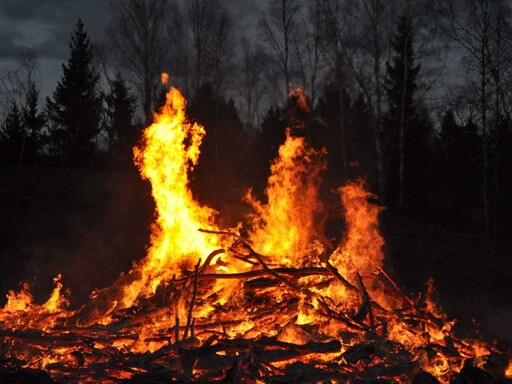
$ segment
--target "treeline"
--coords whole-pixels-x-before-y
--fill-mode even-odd
[[[456,229],[506,237],[510,227],[512,180],[512,93],[512,33],[510,8],[506,0],[268,0],[255,31],[242,31],[220,0],[120,0],[113,2],[108,46],[94,49],[80,20],[70,40],[70,55],[52,97],[40,101],[35,60],[23,60],[18,70],[3,77],[5,111],[1,135],[1,160],[3,165],[41,165],[118,170],[131,170],[131,149],[163,100],[165,90],[160,83],[161,72],[171,73],[171,81],[187,95],[189,117],[205,125],[207,132],[197,173],[202,180],[251,178],[264,181],[270,160],[275,157],[287,126],[300,125],[297,134],[305,135],[312,146],[327,149],[326,186],[335,185],[363,176],[371,190],[392,210],[451,226]],[[302,93],[293,91],[298,87],[304,90],[308,106],[298,104]]]

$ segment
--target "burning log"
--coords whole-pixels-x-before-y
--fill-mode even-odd
[[[348,316],[333,310],[328,303],[330,299],[312,291],[312,285],[306,289],[300,278],[332,278],[332,272],[323,267],[291,268],[257,268],[255,272],[228,276],[209,274],[210,267],[200,268],[199,261],[190,274],[193,278],[176,279],[161,290],[161,294],[141,302],[141,306],[130,310],[113,310],[110,315],[116,320],[103,326],[96,325],[85,327],[62,324],[46,332],[35,330],[1,330],[0,335],[3,341],[3,356],[18,356],[15,360],[3,361],[1,372],[16,372],[21,367],[38,366],[45,369],[57,381],[81,381],[87,377],[98,381],[130,378],[134,382],[160,382],[172,380],[182,382],[220,381],[256,379],[272,382],[343,380],[365,382],[385,378],[392,383],[397,378],[416,372],[415,383],[429,382],[432,376],[422,373],[417,359],[400,344],[388,340],[388,329],[380,323],[406,316],[389,311],[383,319],[382,307],[374,320],[369,320],[369,295],[361,279],[362,303],[361,308]],[[175,303],[170,303],[167,310],[175,310],[177,301],[188,302],[186,320],[183,324],[170,313],[173,324],[144,339],[144,343],[161,346],[141,355],[127,352],[141,339],[144,327],[152,318],[157,301],[166,295],[174,296]],[[212,282],[235,279],[247,297],[246,319],[230,319],[232,303],[220,304],[208,319],[199,317],[198,312],[210,300],[214,300],[210,293]],[[273,336],[246,337],[252,333],[252,328],[248,328],[243,338],[232,338],[225,327],[240,326],[244,321],[253,322],[256,329],[274,323]],[[297,325],[301,302],[313,302],[317,300],[318,308],[310,307],[316,313],[319,328],[312,324]],[[442,355],[460,362],[465,361],[456,348],[449,349],[439,345],[433,345],[432,357]],[[346,345],[321,330],[324,326],[353,334],[353,341]],[[433,315],[424,313],[409,315],[417,326],[424,324],[436,327],[429,319]],[[278,294],[283,296],[279,309],[267,307]],[[63,349],[70,357],[64,360],[53,354],[54,349]],[[284,276],[296,278],[298,283],[284,283]],[[479,374],[466,368],[460,375]],[[454,346],[460,342],[451,336],[447,336]],[[287,322],[276,323],[276,313]],[[261,283],[262,276],[268,276],[270,282]],[[202,343],[196,338],[211,335]],[[129,312],[135,321],[126,321]],[[180,295],[176,293],[178,285],[182,286]],[[315,337],[320,341],[306,340]],[[298,337],[301,341],[290,341]]]

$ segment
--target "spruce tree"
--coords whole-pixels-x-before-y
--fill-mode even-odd
[[[455,120],[455,116],[452,110],[448,109],[443,116],[440,128],[439,137],[440,141],[439,145],[440,155],[442,159],[446,161],[450,161],[454,157],[457,143],[459,137],[462,133],[462,127],[459,126]]]
[[[272,104],[271,106],[263,118],[261,125],[261,129],[258,133],[255,142],[256,149],[259,157],[258,161],[261,174],[264,175],[263,180],[268,177],[270,170],[270,163],[278,154],[279,147],[285,140],[285,132],[288,125],[284,115],[284,108]]]
[[[24,140],[24,136],[22,119],[22,115],[17,104],[13,103],[8,110],[0,135],[0,149],[2,164],[7,165],[20,165],[20,153],[21,155]]]
[[[421,67],[415,63],[413,32],[411,16],[405,12],[400,18],[397,26],[397,30],[392,42],[393,53],[391,61],[387,65],[387,81],[386,88],[388,107],[388,112],[385,119],[385,148],[388,161],[387,166],[386,189],[389,205],[401,208],[428,208],[426,191],[424,183],[428,177],[425,173],[429,169],[428,165],[431,159],[430,150],[430,142],[431,125],[425,115],[420,115],[421,106],[415,101],[415,93],[418,87],[418,75]]]
[[[62,165],[73,167],[86,167],[91,165],[95,151],[95,145],[94,140],[99,132],[102,103],[98,91],[99,76],[93,64],[93,55],[92,46],[85,30],[83,22],[79,19],[75,30],[71,37],[69,45],[71,52],[68,62],[62,66],[63,72],[62,78],[54,92],[52,100],[47,99],[47,112],[49,120],[50,133],[54,150],[61,161]]]
[[[21,155],[23,164],[34,164],[39,154],[42,144],[41,138],[42,136],[42,129],[44,125],[44,117],[38,112],[39,92],[34,85],[30,85],[26,97],[25,105],[22,112],[23,120],[23,126],[25,134],[25,144]]]
[[[393,56],[391,61],[387,65],[387,83],[386,89],[389,107],[388,118],[398,125],[400,118],[404,119],[406,124],[410,123],[416,116],[416,111],[414,99],[414,94],[417,89],[417,77],[420,70],[420,66],[415,64],[413,45],[413,32],[410,17],[406,15],[402,15],[397,26],[397,31],[392,42]]]
[[[135,101],[121,76],[118,74],[111,84],[110,92],[106,95],[105,100],[107,105],[105,126],[108,136],[110,153],[118,162],[117,167],[125,168],[133,165],[131,159],[133,155],[132,148],[141,135],[141,128],[133,124],[135,109]]]
[[[205,126],[206,132],[201,149],[201,157],[197,169],[198,175],[209,175],[237,177],[246,167],[241,157],[247,153],[248,139],[232,99],[226,100],[223,95],[219,94],[210,83],[206,83],[201,86],[196,94],[189,103],[187,111],[191,119]]]

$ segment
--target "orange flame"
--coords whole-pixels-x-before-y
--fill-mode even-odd
[[[161,76],[161,81],[164,86],[168,84],[169,79],[169,75],[166,73],[162,73]]]
[[[319,173],[325,166],[316,159],[322,154],[307,146],[304,138],[291,136],[290,129],[286,129],[286,142],[279,149],[279,155],[271,165],[271,173],[265,193],[268,199],[266,205],[260,202],[249,192],[245,199],[252,205],[256,213],[252,215],[252,229],[250,233],[250,238],[256,249],[264,254],[278,257],[275,261],[285,265],[298,264],[298,258],[306,253],[319,237],[315,224],[315,216],[322,208],[318,198]]]
[[[512,359],[510,359],[506,370],[505,373],[505,377],[508,378],[512,378]]]
[[[297,106],[305,112],[310,112],[311,110],[307,98],[307,96],[304,89],[300,87],[296,88],[290,92],[289,96],[295,98],[296,100]]]
[[[383,258],[382,248],[385,243],[379,231],[378,218],[381,208],[374,204],[370,204],[367,200],[375,197],[365,190],[362,181],[354,183],[350,183],[338,189],[342,201],[346,223],[346,233],[343,241],[332,256],[334,264],[344,274],[353,279],[354,273],[367,274],[382,268]]]
[[[68,299],[62,295],[62,288],[61,275],[59,274],[54,280],[55,287],[47,301],[42,306],[35,303],[28,284],[24,283],[20,292],[9,291],[6,304],[0,311],[0,322],[13,329],[31,328],[34,327],[44,329],[51,328],[55,323],[58,318],[63,318],[72,314],[66,310],[69,305]]]
[[[196,202],[189,187],[189,173],[197,163],[200,152],[199,148],[205,133],[203,126],[186,122],[185,109],[186,101],[178,89],[172,87],[166,95],[166,103],[161,112],[156,114],[154,123],[145,130],[142,146],[134,148],[135,161],[143,177],[151,182],[152,192],[156,205],[157,220],[152,226],[151,246],[147,256],[140,266],[141,278],[133,283],[125,290],[124,305],[129,307],[139,295],[146,296],[154,293],[159,284],[178,272],[182,267],[196,263],[199,258],[219,247],[217,239],[198,231],[200,229],[214,229],[214,219],[215,211]]]

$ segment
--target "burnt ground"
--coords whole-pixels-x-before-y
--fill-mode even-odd
[[[128,271],[133,261],[143,257],[148,244],[150,224],[154,208],[148,183],[141,180],[136,172],[126,174],[49,168],[12,168],[0,167],[0,298],[0,304],[5,303],[5,294],[11,289],[18,289],[21,281],[29,281],[37,300],[43,301],[53,287],[52,278],[59,273],[63,274],[64,285],[71,290],[71,302],[76,305],[86,302],[90,290],[107,286],[123,272]],[[512,242],[496,241],[476,234],[470,235],[450,231],[440,226],[405,218],[385,211],[380,219],[386,243],[386,262],[389,273],[406,291],[415,294],[424,288],[428,278],[433,277],[437,288],[439,302],[451,318],[458,318],[457,333],[462,336],[476,336],[475,325],[484,338],[512,340]],[[245,205],[239,201],[249,182],[217,181],[201,185],[202,194],[212,196],[214,207],[221,212],[219,219],[220,225],[231,225],[239,219]]]

